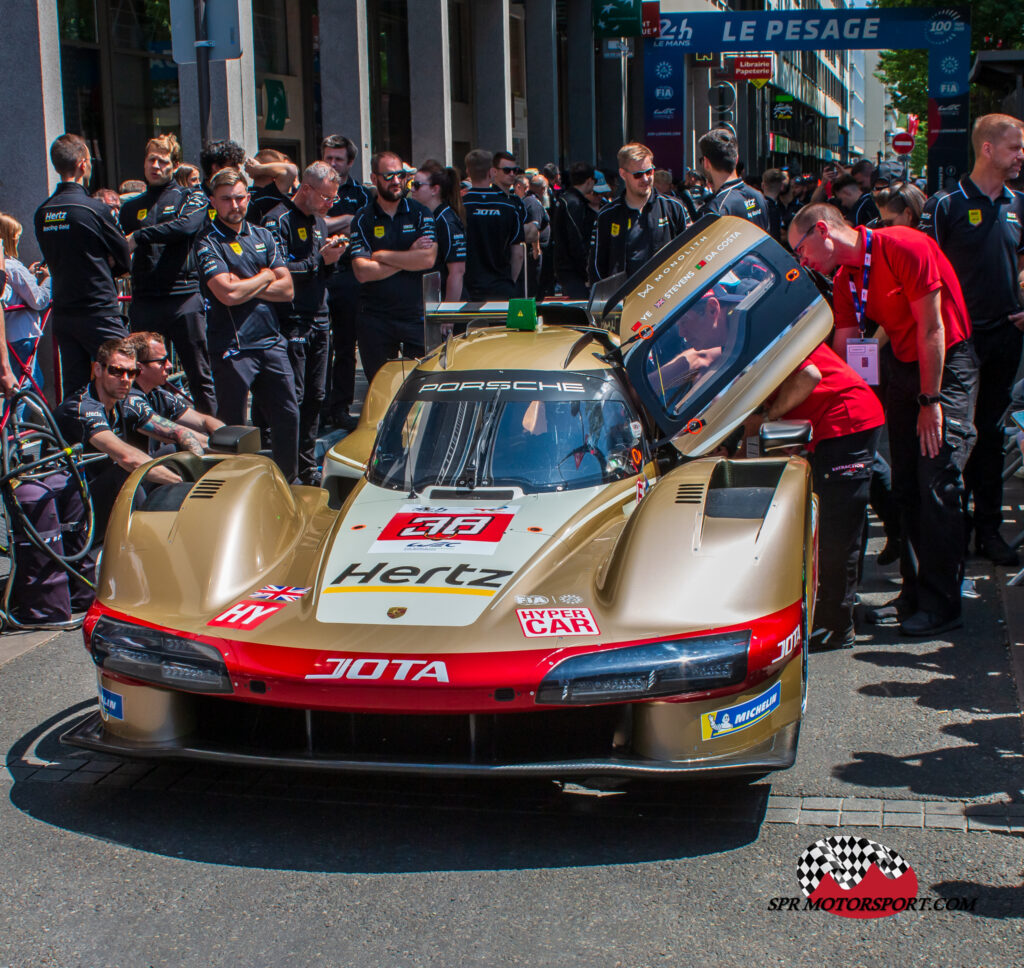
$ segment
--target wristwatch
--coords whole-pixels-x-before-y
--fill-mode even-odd
[[[922,392],[917,395],[917,402],[920,407],[928,406],[941,403],[941,395],[928,395]]]

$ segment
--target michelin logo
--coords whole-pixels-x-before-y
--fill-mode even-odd
[[[111,718],[119,720],[124,720],[123,707],[123,697],[119,694],[113,692],[101,686],[99,692],[99,697],[101,708],[105,718]]]
[[[759,722],[780,706],[781,700],[781,683],[776,683],[773,687],[758,696],[741,704],[714,712],[702,714],[701,725],[702,738],[706,740],[732,734]]]

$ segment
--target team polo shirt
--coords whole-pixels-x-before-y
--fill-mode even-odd
[[[439,271],[441,275],[441,293],[443,298],[448,277],[448,267],[450,263],[465,263],[467,256],[465,229],[457,214],[447,205],[443,205],[434,212],[434,216],[438,252],[433,271]]]
[[[868,296],[865,317],[879,324],[889,336],[894,355],[902,362],[917,362],[917,324],[911,309],[913,302],[936,290],[941,292],[940,306],[946,348],[968,339],[971,331],[970,321],[958,281],[952,266],[933,239],[916,229],[903,227],[873,230]],[[837,329],[858,327],[850,285],[851,278],[859,293],[863,268],[843,265],[836,275],[833,288],[834,302],[833,310]],[[862,250],[866,230],[861,226],[858,230]]]
[[[209,290],[209,279],[224,273],[232,273],[240,278],[251,278],[264,268],[275,269],[286,265],[279,255],[273,234],[261,227],[253,226],[243,220],[237,233],[217,217],[196,243],[195,255],[207,309],[207,341],[211,354],[226,355],[235,351],[271,348],[280,337],[275,303],[256,297],[236,306],[228,306],[220,302]]]
[[[511,268],[511,246],[523,242],[526,219],[525,206],[517,196],[507,194],[497,187],[469,190],[463,197],[465,216],[466,259],[465,286],[470,299],[477,300],[514,298],[517,294]]]
[[[1021,308],[1018,298],[1018,256],[1024,253],[1024,195],[1005,187],[995,201],[982,192],[966,174],[960,180],[958,188],[944,195],[930,198],[921,217],[920,228],[935,239],[955,270],[960,282],[973,326],[980,329],[992,327]]]
[[[681,201],[675,197],[652,192],[646,204],[639,211],[628,204],[623,194],[597,213],[592,233],[589,257],[589,268],[592,284],[624,270],[629,276],[638,269],[654,254],[683,231],[687,224],[686,210]]]
[[[138,429],[153,416],[153,410],[139,393],[134,400],[130,396],[122,401],[116,401],[112,411],[108,413],[97,396],[94,384],[91,382],[61,402],[55,413],[55,417],[64,438],[70,445],[81,444],[85,453],[97,453],[101,452],[91,443],[91,438],[102,431],[109,431],[122,440],[144,451],[148,449],[148,438]]]
[[[879,211],[875,202],[872,194],[867,192],[862,194],[854,205],[852,210],[849,215],[849,221],[856,227],[869,225],[870,223],[879,218]]]
[[[246,214],[246,221],[255,225],[262,225],[267,215],[288,197],[280,191],[275,182],[273,181],[262,187],[252,187],[250,191],[250,201]]]
[[[139,420],[140,414],[144,414],[146,408],[157,415],[175,423],[189,410],[189,403],[184,396],[175,394],[166,386],[157,386],[145,394],[136,384],[132,388],[123,405],[129,418],[144,423],[145,419]],[[129,442],[140,449],[155,455],[166,443],[135,432],[128,438]]]
[[[417,239],[423,235],[436,242],[434,219],[428,209],[411,199],[401,198],[393,217],[385,213],[376,200],[356,214],[351,224],[350,237],[350,250],[353,258],[367,257],[377,250],[408,251]],[[421,279],[425,272],[400,270],[387,278],[360,284],[360,312],[376,316],[387,316],[402,321],[421,321],[424,314]]]
[[[327,240],[326,222],[321,216],[304,214],[289,199],[265,215],[263,227],[274,234],[279,254],[292,275],[294,294],[292,303],[276,303],[280,319],[299,317],[306,319],[319,319],[326,326],[327,314],[326,292],[328,279],[335,266],[325,264],[320,250]]]
[[[876,428],[884,424],[884,412],[878,398],[865,381],[826,344],[820,344],[797,369],[802,370],[813,364],[821,372],[821,379],[806,399],[787,413],[784,420],[809,420],[812,425],[812,439],[807,449],[813,452],[816,442]]]
[[[705,204],[700,214],[709,214],[730,215],[747,219],[767,232],[771,229],[766,199],[761,192],[749,185],[739,177],[725,182]]]
[[[338,187],[338,199],[328,211],[327,217],[332,218],[355,214],[372,202],[373,196],[366,187],[350,175],[346,183]],[[351,281],[351,276],[346,274],[351,272],[351,250],[347,249],[336,264],[335,271],[328,279],[328,289],[335,289],[345,285]]]

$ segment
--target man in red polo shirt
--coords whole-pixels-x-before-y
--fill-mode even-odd
[[[768,405],[764,419],[809,420],[812,425],[812,440],[808,447],[815,491],[819,498],[819,576],[811,648],[826,649],[851,647],[854,640],[853,613],[873,461],[885,416],[876,395],[864,381],[826,345],[822,344],[786,379]]]
[[[955,271],[932,239],[913,229],[898,227],[872,231],[848,226],[832,205],[805,206],[794,218],[788,233],[790,247],[803,263],[827,275],[839,267],[834,282],[835,352],[849,360],[848,348],[877,373],[879,346],[863,337],[865,324],[873,319],[890,338],[882,351],[887,375],[884,401],[893,469],[894,494],[907,538],[901,558],[902,590],[895,603],[902,633],[926,638],[961,625],[960,591],[965,545],[962,472],[975,438],[973,417],[977,388],[977,358],[970,340],[969,319]]]

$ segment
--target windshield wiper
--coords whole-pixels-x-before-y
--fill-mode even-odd
[[[489,447],[495,421],[495,416],[500,412],[499,401],[502,392],[498,391],[493,398],[484,405],[479,423],[471,446],[470,455],[465,466],[465,473],[457,485],[471,490],[478,486],[478,478],[479,468],[484,461]]]

